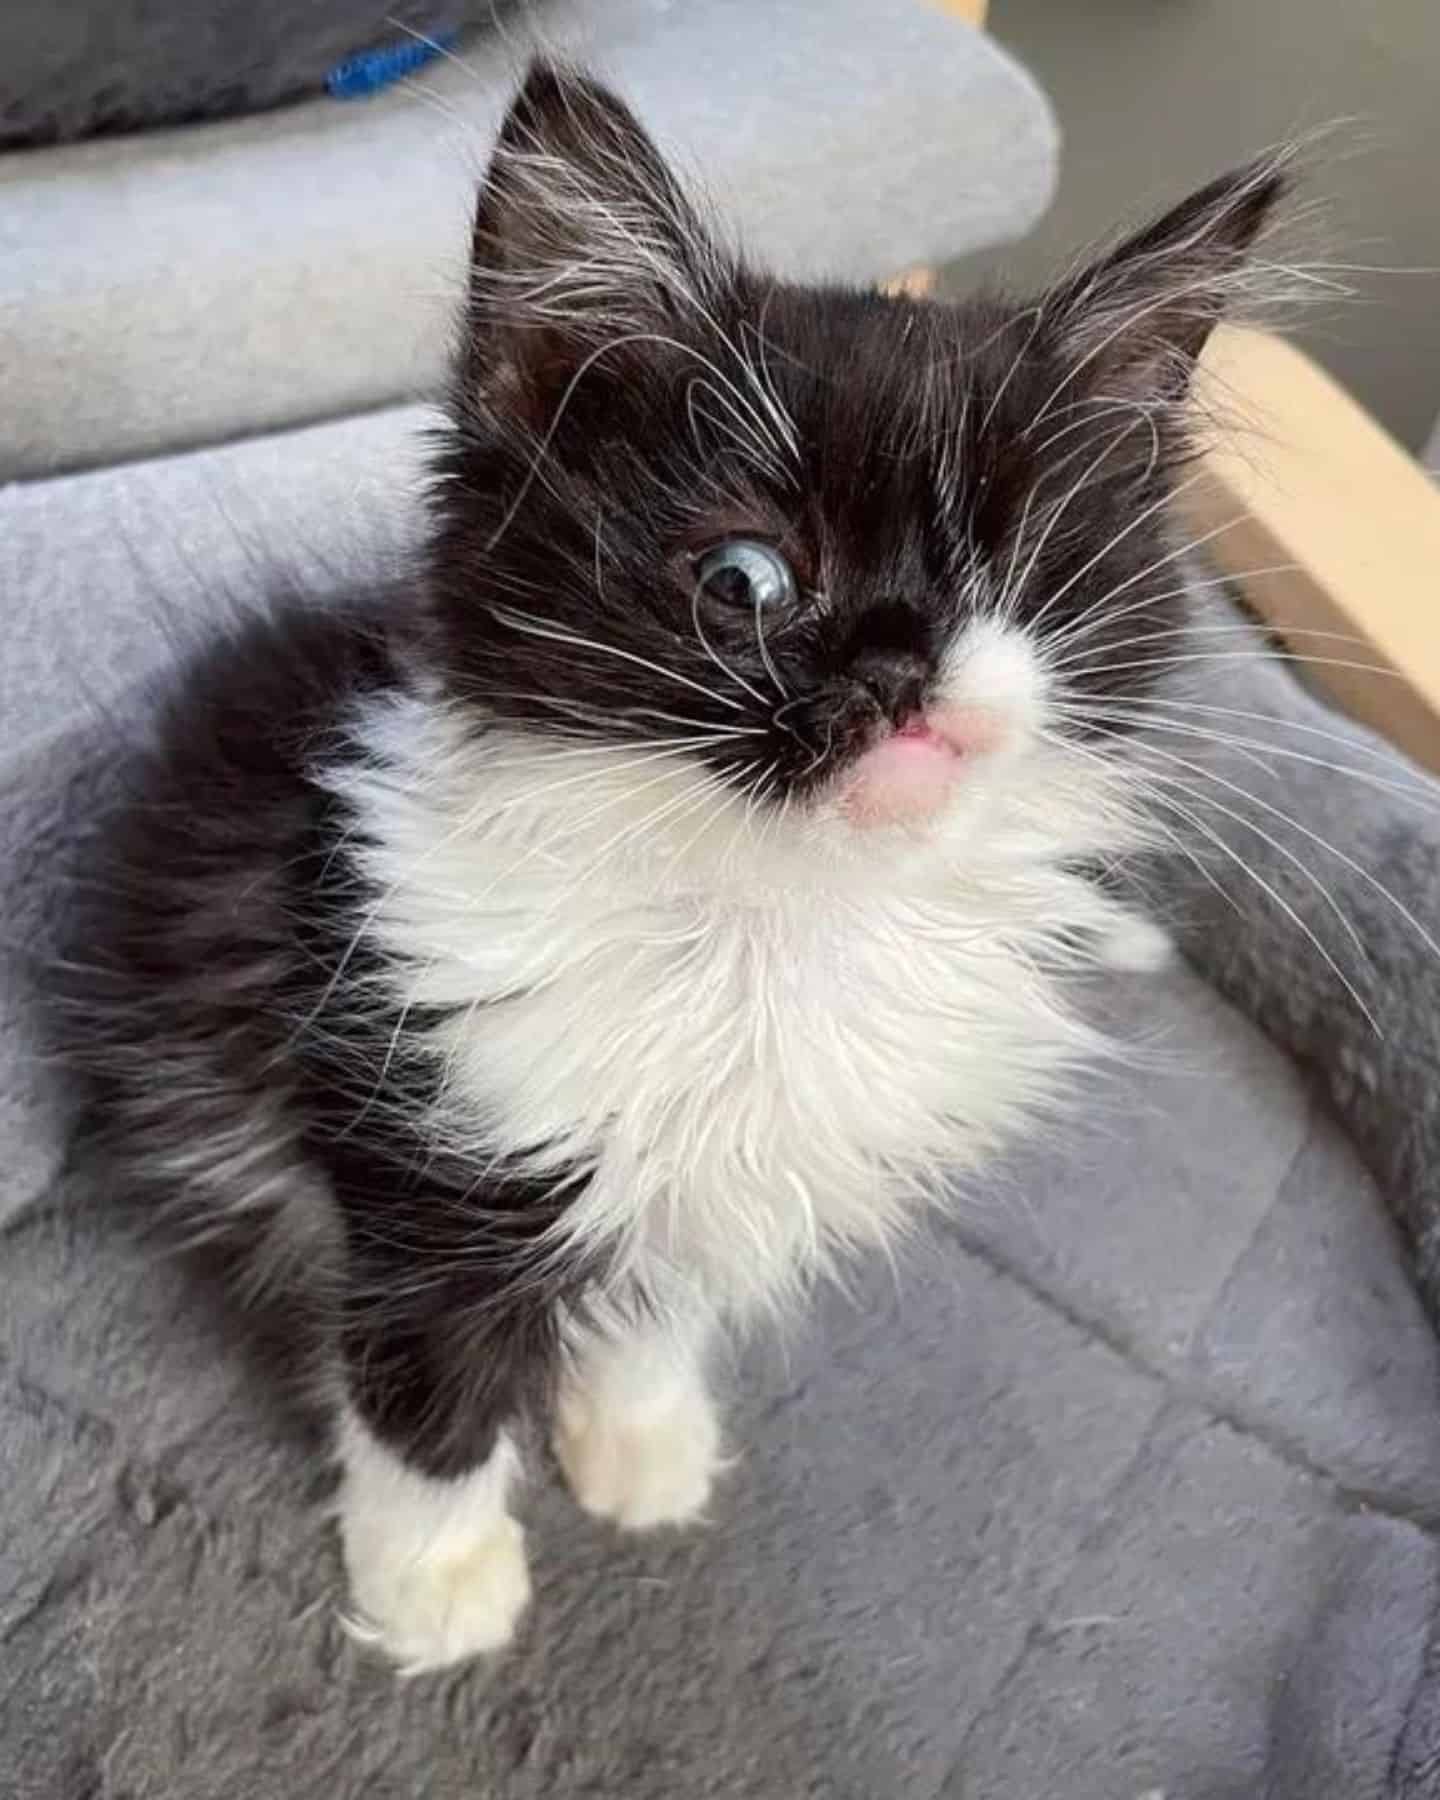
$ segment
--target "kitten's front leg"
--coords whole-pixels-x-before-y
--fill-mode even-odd
[[[1115,905],[1099,934],[1099,959],[1103,967],[1119,972],[1154,973],[1168,967],[1175,959],[1174,943],[1164,929],[1140,913],[1125,906]]]
[[[703,1371],[704,1327],[697,1321],[641,1319],[589,1334],[582,1342],[559,1387],[554,1446],[574,1496],[587,1511],[632,1530],[692,1521],[701,1515],[722,1462],[719,1425]]]
[[[367,1321],[352,1328],[346,1342],[348,1402],[340,1420],[339,1449],[343,1473],[337,1511],[358,1639],[378,1645],[407,1675],[435,1669],[505,1645],[528,1601],[530,1586],[521,1527],[508,1510],[508,1496],[519,1472],[519,1456],[507,1424],[516,1411],[507,1381],[470,1380],[443,1328],[419,1322],[374,1324]]]
[[[1175,951],[1170,934],[1130,903],[1088,881],[1072,880],[1070,888],[1070,913],[1076,925],[1091,936],[1098,966],[1119,972],[1152,973],[1167,967],[1174,959]]]
[[[520,1465],[512,1439],[500,1433],[489,1456],[468,1472],[444,1479],[425,1475],[373,1435],[357,1414],[347,1413],[341,1430],[342,1483],[339,1506],[340,1529],[354,1613],[347,1622],[354,1637],[380,1648],[409,1676],[501,1648],[509,1639],[531,1593],[521,1528],[506,1508],[507,1494]]]

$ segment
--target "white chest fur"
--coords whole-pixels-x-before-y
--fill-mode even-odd
[[[367,923],[394,956],[404,1000],[454,1009],[433,1040],[448,1082],[436,1128],[482,1157],[518,1158],[541,1170],[586,1166],[593,1178],[566,1222],[577,1241],[608,1243],[623,1266],[701,1286],[711,1303],[737,1310],[775,1298],[835,1253],[893,1230],[940,1170],[972,1167],[1055,1090],[1091,1039],[1062,1003],[1056,973],[1107,904],[1057,863],[1094,847],[1106,809],[1072,791],[1084,774],[1055,769],[1041,804],[980,790],[939,837],[883,847],[863,864],[834,865],[815,843],[756,828],[688,758],[640,765],[626,754],[468,741],[451,722],[409,701],[365,721],[372,764],[340,782],[361,817],[360,854],[379,893]]]

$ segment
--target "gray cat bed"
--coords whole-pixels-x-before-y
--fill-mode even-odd
[[[1435,962],[1359,868],[1421,911],[1435,906],[1435,799],[1338,779],[1287,754],[1341,733],[1321,754],[1364,765],[1377,746],[1315,705],[1276,663],[1230,664],[1225,704],[1270,716],[1268,760],[1189,743],[1191,755],[1335,843],[1352,867],[1260,812],[1357,921],[1374,973],[1283,852],[1217,814],[1210,823],[1329,947],[1384,1028],[1378,1039],[1294,920],[1208,845],[1206,863],[1239,912],[1183,857],[1149,878],[1193,965],[1093,993],[1135,1055],[1093,1084],[1084,1123],[1058,1129],[962,1200],[892,1275],[872,1265],[780,1342],[742,1348],[728,1377],[737,1463],[702,1533],[625,1541],[586,1524],[542,1468],[527,1506],[536,1548],[537,1602],[513,1656],[405,1686],[342,1636],[326,1468],[206,1289],[137,1252],[112,1201],[68,1170],[45,1079],[14,1003],[22,969],[44,959],[60,864],[84,857],[137,680],[254,587],[275,557],[316,594],[402,545],[412,525],[419,412],[383,412],[304,432],[262,433],[427,388],[440,367],[472,168],[530,30],[597,58],[737,208],[758,254],[866,280],[1023,231],[1052,186],[1056,134],[1041,97],[999,49],[922,4],[529,0],[481,50],[363,108],[314,105],[0,161],[0,473],[36,476],[251,433],[235,447],[0,489],[0,586],[8,608],[0,680],[0,1369],[0,1792],[27,1800],[526,1800],[526,1796],[1006,1800],[1369,1800],[1440,1792],[1440,1650],[1425,1647],[1437,1610],[1437,1354],[1385,1204],[1411,1226],[1435,1297]],[[286,29],[335,14],[291,7]]]
[[[1360,930],[1372,970],[1285,856],[1235,825],[1232,845],[1330,948],[1385,1030],[1377,1039],[1293,920],[1209,850],[1205,862],[1239,911],[1184,856],[1148,877],[1194,966],[1097,986],[1092,1001],[1135,1055],[1095,1080],[1082,1120],[1056,1129],[961,1198],[897,1270],[870,1264],[788,1335],[740,1349],[727,1380],[737,1461],[703,1531],[626,1540],[586,1523],[541,1465],[527,1501],[538,1592],[517,1648],[502,1661],[404,1685],[343,1636],[325,1465],[200,1285],[137,1251],[108,1200],[68,1172],[25,1040],[5,1043],[0,1434],[0,1791],[33,1800],[298,1800],[575,1796],[973,1800],[1377,1799],[1434,1795],[1440,1763],[1440,1664],[1425,1648],[1440,1589],[1440,1359],[1386,1204],[1419,1231],[1435,1205],[1436,962],[1408,925],[1353,868],[1292,840]],[[2,683],[17,746],[0,783],[7,944],[42,956],[59,860],[83,856],[133,682],[214,614],[253,593],[261,547],[319,593],[411,532],[418,414],[411,410],[0,494],[0,582],[13,607]],[[1299,819],[1416,910],[1434,910],[1440,838],[1433,787],[1304,694],[1277,660],[1230,666],[1225,704],[1270,716],[1261,757],[1194,744],[1183,752]],[[1324,753],[1415,791],[1348,782],[1290,757],[1311,729],[1340,734]],[[88,695],[86,733],[56,727]]]

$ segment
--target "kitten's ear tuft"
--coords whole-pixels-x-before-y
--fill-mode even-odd
[[[541,403],[605,342],[661,329],[703,296],[717,262],[714,246],[647,133],[619,98],[581,73],[537,60],[504,119],[476,204],[463,380],[494,401],[531,407]]]
[[[1289,185],[1284,154],[1247,165],[1208,184],[1056,289],[1044,304],[1076,366],[1077,388],[1137,400],[1179,400],[1187,391],[1197,361],[1214,326],[1231,311],[1244,311],[1263,295],[1264,277],[1252,262],[1252,252]]]

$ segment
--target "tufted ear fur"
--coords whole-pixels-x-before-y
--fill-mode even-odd
[[[1070,388],[1142,403],[1176,401],[1186,394],[1198,359],[1214,326],[1253,289],[1255,276],[1249,256],[1287,186],[1283,159],[1273,158],[1247,165],[1208,184],[1053,291],[1044,307],[1071,365]]]
[[[466,397],[536,425],[582,367],[646,334],[661,334],[713,287],[719,262],[716,250],[651,139],[619,98],[587,78],[543,61],[534,64],[501,129],[475,213],[467,333],[460,367]]]

